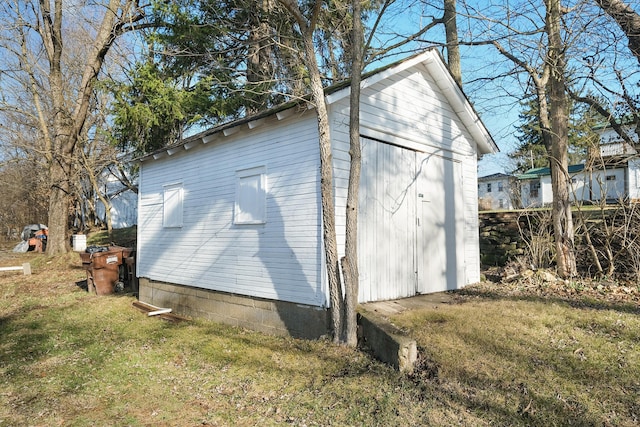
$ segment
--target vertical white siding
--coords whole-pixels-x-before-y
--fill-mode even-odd
[[[478,195],[478,200],[482,202],[480,206],[481,209],[490,209],[494,210],[505,209],[513,209],[511,183],[508,177],[503,176],[495,179],[482,179],[477,187]],[[491,185],[491,191],[488,191],[488,185]],[[500,190],[500,185],[502,185],[502,190]]]
[[[480,260],[479,237],[479,228],[477,182],[477,156],[466,156],[462,162],[463,212],[464,232],[463,236],[464,252],[464,266],[465,272],[464,285],[480,282]]]
[[[322,306],[327,300],[321,275],[321,229],[319,203],[319,167],[316,120],[312,113],[303,118],[289,119],[283,122],[272,121],[253,130],[244,130],[233,135],[160,160],[144,162],[141,167],[139,231],[138,275],[149,279],[258,297]],[[262,224],[234,224],[233,217],[236,200],[236,172],[262,166],[266,172],[266,222]],[[181,182],[183,187],[183,227],[163,228],[163,185]]]
[[[427,72],[419,66],[365,89],[361,99],[361,134],[387,143],[365,139],[364,144],[370,144],[378,148],[363,151],[359,230],[360,302],[403,297],[414,295],[417,289],[416,277],[423,255],[417,242],[418,191],[414,183],[420,174],[417,159],[432,155],[450,161],[452,174],[447,185],[441,186],[438,199],[449,200],[451,223],[433,225],[442,228],[441,235],[447,237],[440,249],[444,253],[442,277],[434,289],[451,289],[478,281],[480,273],[478,230],[476,151],[468,133]],[[348,143],[348,99],[342,99],[331,106],[331,116],[338,225],[338,242],[342,254],[344,238],[344,214],[349,166]],[[394,205],[401,193],[406,199],[399,205]],[[410,165],[409,156],[414,156]]]
[[[362,173],[360,187],[359,245],[360,301],[374,301],[413,296],[416,292],[416,187],[415,183],[417,170],[415,151],[366,139],[362,140]]]

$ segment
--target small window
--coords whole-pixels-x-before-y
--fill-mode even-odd
[[[491,183],[487,183],[487,191],[488,193],[492,192],[492,188],[490,187],[492,187]]]
[[[529,188],[529,194],[531,198],[535,198],[539,197],[540,182],[531,182]]]
[[[498,183],[498,191],[501,192],[503,191],[503,182],[501,181],[499,182]]]
[[[181,183],[164,186],[163,205],[163,227],[169,228],[182,227],[183,223],[183,187]]]
[[[616,180],[616,176],[614,175],[607,175],[606,177],[606,181],[614,181]]]
[[[500,208],[504,208],[504,201],[503,199],[499,199],[499,206]]]
[[[236,172],[236,195],[234,219],[234,224],[261,224],[266,223],[266,168],[263,166],[244,170]]]

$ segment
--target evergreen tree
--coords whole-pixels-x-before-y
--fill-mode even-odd
[[[266,5],[256,8],[255,2],[181,0],[173,2],[156,1],[153,10],[153,28],[144,36],[149,50],[144,61],[136,64],[131,70],[128,83],[115,84],[110,88],[115,98],[112,110],[115,126],[114,139],[120,146],[132,148],[137,154],[147,153],[177,141],[190,129],[214,125],[267,108],[284,100],[278,79],[274,74],[273,48],[277,45],[270,35],[276,33],[266,23],[273,18]]]
[[[535,99],[528,99],[521,103],[522,110],[519,115],[520,123],[517,128],[518,147],[509,156],[514,162],[514,167],[512,172],[516,174],[523,173],[532,168],[549,167],[548,152],[543,140],[542,131],[538,120],[537,105]],[[603,122],[601,117],[591,108],[584,104],[570,103],[568,136],[569,140],[569,164],[576,164],[586,162],[589,148],[598,145],[598,136],[592,129]]]
[[[279,2],[266,0],[258,2],[248,1],[177,0],[172,2],[154,0],[152,27],[145,37],[149,52],[147,58],[132,69],[128,84],[121,84],[111,87],[116,101],[113,107],[116,128],[114,136],[119,145],[132,147],[139,153],[149,152],[172,143],[181,137],[191,128],[211,126],[239,117],[249,115],[309,93],[309,76],[300,59],[300,52],[304,51],[303,44],[291,18]],[[328,85],[348,78],[350,71],[350,43],[351,13],[347,3],[333,2],[330,7],[320,9],[313,42],[318,53],[323,85]],[[366,5],[363,15],[376,9],[377,1]]]

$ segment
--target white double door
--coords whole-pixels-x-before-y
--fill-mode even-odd
[[[464,215],[461,168],[459,163],[440,155],[430,155],[394,145],[363,139],[359,226],[360,302],[394,299],[413,296],[417,293],[429,293],[458,288],[464,284]]]

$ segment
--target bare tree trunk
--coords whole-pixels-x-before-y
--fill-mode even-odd
[[[356,310],[358,302],[359,279],[358,258],[358,234],[357,230],[359,206],[359,191],[361,168],[360,122],[359,118],[360,108],[360,94],[361,76],[363,64],[363,31],[361,19],[361,9],[360,0],[353,0],[353,24],[351,42],[351,55],[352,55],[349,134],[350,144],[350,169],[346,210],[345,251],[345,255],[342,261],[345,292],[345,338],[346,344],[353,347],[357,346],[357,314]]]
[[[49,169],[51,184],[48,221],[49,235],[46,253],[51,254],[66,253],[69,248],[68,233],[69,193],[70,187],[68,179],[70,172],[75,145],[72,121],[65,107],[64,87],[62,69],[63,42],[62,37],[62,18],[63,0],[54,0],[54,11],[50,10],[51,4],[45,0],[40,0],[40,9],[43,19],[43,26],[41,33],[49,61],[49,82],[51,90],[51,100],[54,108],[53,133],[51,152],[47,153],[49,161]]]
[[[535,85],[539,121],[543,139],[550,157],[550,164],[553,196],[552,215],[558,272],[561,277],[569,277],[576,274],[576,265],[574,245],[574,230],[569,193],[568,156],[568,97],[565,79],[566,64],[563,51],[564,47],[561,36],[561,13],[560,0],[545,0],[546,13],[545,20],[545,28],[548,38],[548,44],[543,67],[540,71],[505,49],[497,40],[492,44],[506,57],[526,71]]]
[[[343,328],[343,318],[344,302],[340,274],[335,221],[335,206],[333,184],[333,172],[331,143],[329,127],[328,114],[319,67],[317,63],[313,37],[316,24],[323,3],[319,0],[314,4],[310,19],[306,18],[300,10],[296,0],[279,0],[284,7],[290,12],[296,21],[301,31],[304,47],[304,58],[310,81],[312,99],[316,108],[319,136],[321,192],[324,250],[329,286],[332,325],[335,342],[340,342]]]
[[[548,62],[550,66],[549,89],[550,132],[549,136],[551,157],[550,161],[553,196],[552,210],[558,272],[561,277],[570,277],[576,274],[576,264],[574,246],[574,232],[569,192],[570,180],[568,173],[568,105],[567,94],[564,75],[566,67],[561,36],[561,17],[560,0],[546,0],[547,7],[546,18],[546,29],[549,41],[548,54]]]
[[[68,165],[61,161],[54,160],[49,169],[51,184],[51,189],[49,197],[49,210],[48,221],[49,235],[46,252],[52,254],[66,253],[69,249],[69,234],[68,230],[70,206],[68,173]]]
[[[461,63],[457,30],[457,25],[456,0],[444,0],[444,13],[443,18],[445,29],[447,49],[447,58],[448,66],[456,83],[462,88],[462,84]]]
[[[250,17],[252,21],[249,37],[247,73],[247,79],[250,90],[256,92],[254,95],[259,95],[254,102],[247,106],[247,114],[252,114],[267,109],[266,100],[269,94],[261,88],[265,82],[269,82],[273,77],[271,68],[271,49],[268,44],[270,33],[270,27],[263,19],[269,14],[271,7],[271,0],[262,0],[256,3],[256,7],[251,10]]]
[[[39,9],[41,24],[38,28],[49,62],[49,81],[51,89],[51,100],[54,111],[53,127],[54,133],[48,157],[50,164],[51,188],[48,225],[49,233],[47,252],[51,256],[69,251],[69,208],[71,200],[71,186],[69,181],[74,174],[74,159],[81,134],[88,116],[94,86],[107,54],[118,35],[132,27],[134,23],[144,18],[136,0],[110,0],[103,9],[102,21],[95,37],[95,41],[87,55],[81,82],[77,90],[77,98],[72,112],[68,107],[65,93],[62,58],[64,48],[63,44],[62,21],[65,4],[64,0],[39,0]]]
[[[640,15],[636,12],[627,4],[621,0],[595,0],[604,12],[608,15],[617,23],[628,38],[628,44],[629,48],[640,64]]]

